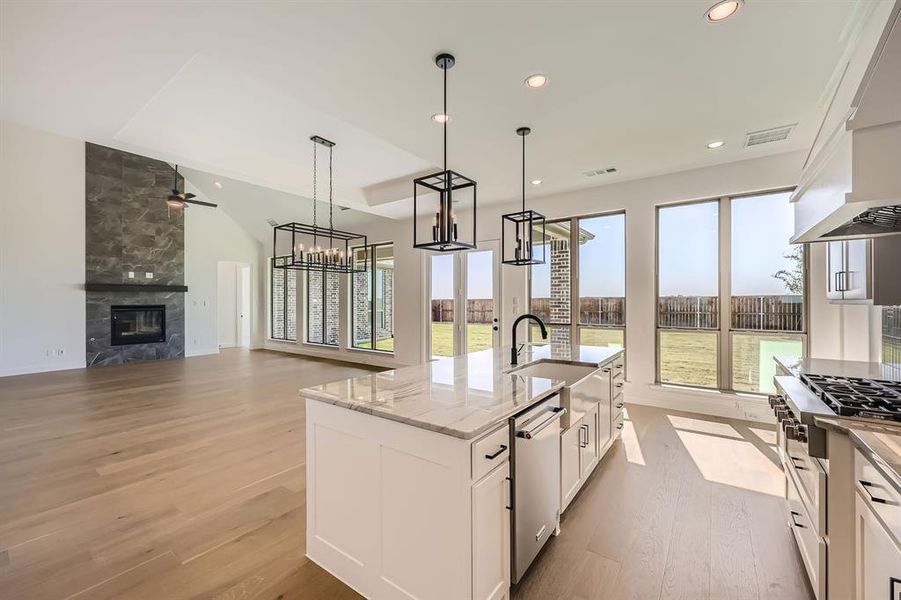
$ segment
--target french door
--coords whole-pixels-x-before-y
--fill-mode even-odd
[[[469,353],[496,347],[499,343],[500,287],[499,245],[496,241],[480,242],[477,250],[447,254],[433,254],[428,257],[429,302],[428,311],[428,337],[430,358],[437,358]]]

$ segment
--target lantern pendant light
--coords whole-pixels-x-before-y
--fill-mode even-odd
[[[546,260],[546,242],[545,218],[542,214],[526,209],[526,137],[532,132],[529,127],[520,127],[515,132],[522,138],[522,210],[517,212],[502,215],[502,264],[521,266],[537,264],[544,264]],[[540,249],[540,255],[535,251],[536,243]]]
[[[335,229],[333,223],[333,153],[334,143],[315,134],[310,138],[313,143],[313,225],[293,222],[273,226],[273,253],[272,266],[276,268],[307,271],[348,273],[367,272],[367,263],[366,259],[354,261],[353,249],[357,247],[365,248],[364,253],[368,251],[367,237],[364,235]],[[329,213],[329,227],[319,227],[317,219],[317,170],[317,150],[319,146],[328,148],[329,189],[328,193]]]
[[[413,216],[413,239],[415,248],[444,252],[476,248],[476,181],[447,168],[447,129],[449,119],[447,109],[447,72],[455,65],[455,59],[451,54],[443,53],[435,57],[435,63],[443,72],[443,99],[444,103],[443,122],[443,170],[438,172],[414,179]],[[468,223],[461,222],[464,218],[471,223],[471,238],[469,232]],[[454,208],[455,203],[461,207],[462,211]]]

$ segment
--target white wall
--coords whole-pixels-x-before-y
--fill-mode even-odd
[[[221,208],[192,207],[187,209],[185,221],[185,282],[188,287],[186,298],[186,356],[218,353],[218,262],[223,261],[247,263],[251,265],[251,280],[254,288],[251,297],[251,347],[261,347],[266,333],[266,255],[261,244],[249,235]],[[199,200],[210,201],[198,189],[186,181],[186,190],[197,194]]]
[[[32,372],[85,367],[85,294],[83,287],[85,271],[85,154],[83,142],[23,127],[7,121],[0,121],[0,376]]]

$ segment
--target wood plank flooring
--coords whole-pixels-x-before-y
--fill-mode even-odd
[[[297,398],[297,388],[364,372],[358,367],[270,352],[230,350],[216,356],[5,378],[0,378],[0,599],[277,599],[359,598],[354,592],[305,558],[304,408]],[[765,426],[632,406],[623,441],[616,444],[563,517],[563,535],[553,539],[512,595],[518,599],[764,598],[809,600],[801,565],[782,517],[781,478],[770,432]]]

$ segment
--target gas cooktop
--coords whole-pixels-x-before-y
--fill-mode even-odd
[[[802,374],[801,381],[838,415],[851,417],[874,418],[884,420],[901,421],[901,382],[866,379],[861,378]]]

